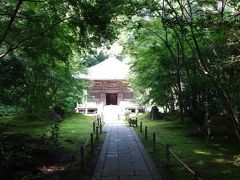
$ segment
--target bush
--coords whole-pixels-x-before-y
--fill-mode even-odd
[[[55,106],[54,105],[53,110],[56,114],[58,114],[62,119],[64,115],[64,110],[59,106]]]
[[[157,106],[153,106],[151,109],[150,114],[150,118],[153,120],[158,120],[163,118],[163,114],[160,112],[159,111],[158,107]]]
[[[3,104],[0,103],[0,117],[3,116],[9,115],[15,113],[16,111],[16,107]]]
[[[124,113],[125,119],[126,120],[128,120],[129,117],[131,113],[132,112],[128,110]]]

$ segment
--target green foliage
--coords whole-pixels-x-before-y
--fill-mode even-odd
[[[60,121],[53,121],[52,123],[51,130],[51,134],[48,138],[48,135],[44,133],[43,134],[41,137],[41,141],[43,141],[44,142],[43,149],[48,151],[50,154],[54,154],[62,150],[63,147],[62,146],[60,139],[61,138],[60,134],[59,130],[60,132],[60,128],[61,126]]]
[[[138,93],[140,98],[140,102],[144,104],[149,103],[153,105],[162,106],[166,110],[170,111],[179,110],[183,115],[191,117],[198,125],[204,129],[206,109],[204,105],[207,100],[209,111],[212,116],[219,115],[227,110],[231,117],[232,103],[238,110],[239,98],[239,38],[235,37],[239,33],[238,24],[239,17],[234,15],[239,12],[239,6],[234,6],[228,1],[224,7],[211,0],[191,3],[187,5],[187,8],[183,8],[187,3],[187,1],[165,1],[164,5],[158,1],[150,1],[145,7],[143,11],[128,27],[129,33],[129,37],[125,43],[125,54],[131,54],[131,67],[133,74],[129,81]],[[230,105],[226,102],[230,101]]]
[[[132,65],[132,69],[134,73],[132,80],[130,80],[135,88],[141,92],[138,94],[143,94],[143,97],[149,96],[148,101],[152,101],[158,105],[162,105],[162,106],[166,104],[169,98],[173,98],[171,94],[173,90],[176,86],[176,84],[173,60],[170,56],[163,43],[153,34],[149,34],[149,32],[143,29],[134,31],[135,41],[132,41],[128,48],[130,53],[134,58],[131,63]],[[151,22],[147,22],[143,25],[148,27],[151,26],[154,28],[159,28],[160,24],[156,21]]]
[[[8,1],[4,0],[0,2],[0,27],[1,31],[0,36],[0,91],[1,95],[0,99],[0,103],[12,106],[17,106],[20,110],[24,110],[29,113],[46,113],[56,104],[72,110],[75,105],[76,101],[81,101],[83,94],[83,89],[86,88],[87,84],[79,80],[74,79],[73,74],[78,71],[83,71],[85,66],[91,65],[102,60],[104,56],[101,54],[88,56],[83,64],[82,60],[83,56],[82,53],[105,42],[110,41],[115,37],[116,30],[113,25],[115,24],[112,20],[116,18],[118,9],[122,3],[114,0],[108,1],[104,0],[94,1],[64,0],[24,1],[20,0],[16,1]],[[15,8],[16,14],[12,14]]]
[[[17,111],[16,108],[17,107],[2,104],[0,104],[0,117],[6,115],[10,115],[11,113],[15,113]]]
[[[97,52],[97,50],[95,49],[90,50],[87,54],[86,52],[86,54],[83,58],[84,60],[84,64],[86,67],[90,67],[95,65],[99,63],[108,58],[109,57],[105,54],[104,53],[103,51]]]
[[[124,114],[125,120],[128,120],[130,116],[131,112],[132,111],[126,111]]]

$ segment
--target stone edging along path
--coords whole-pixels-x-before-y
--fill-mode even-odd
[[[107,133],[95,170],[92,180],[104,180],[106,179],[113,180],[158,180],[162,179],[159,174],[155,165],[150,158],[139,138],[133,128],[127,127],[120,121],[116,121],[113,123],[107,123],[104,129]]]

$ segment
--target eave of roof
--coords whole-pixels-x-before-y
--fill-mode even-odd
[[[87,69],[87,73],[86,74],[82,74],[80,73],[76,74],[76,78],[90,80],[122,80],[126,79],[129,73],[129,66],[123,62],[119,61],[116,57],[113,56],[109,58],[98,64],[91,67]]]

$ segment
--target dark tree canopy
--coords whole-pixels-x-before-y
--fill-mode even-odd
[[[119,8],[125,3],[113,0],[82,1],[76,0],[42,0],[38,1],[32,0],[4,0],[0,2],[0,60],[1,76],[0,81],[1,85],[0,92],[1,94],[0,103],[15,106],[19,109],[25,109],[28,113],[47,110],[55,104],[60,104],[61,106],[73,108],[75,102],[81,99],[84,87],[86,87],[85,83],[75,79],[71,76],[74,72],[83,70],[83,63],[79,60],[88,49],[99,46],[103,43],[109,42],[114,39],[117,32],[114,21],[120,12]],[[94,60],[87,60],[85,65],[89,66]],[[99,60],[103,59],[102,54],[98,54]]]

